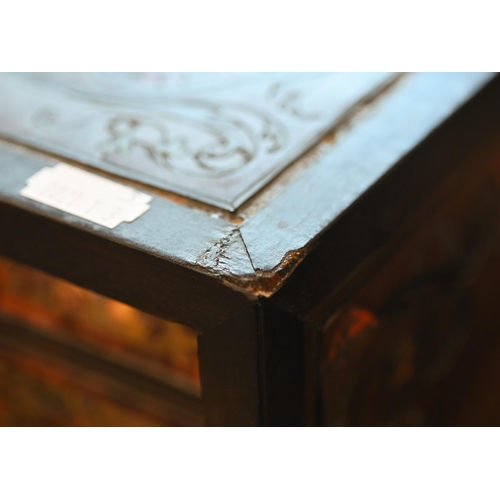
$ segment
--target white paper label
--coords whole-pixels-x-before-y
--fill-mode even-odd
[[[67,165],[63,163],[59,163],[53,167],[45,167],[27,179],[27,185],[19,192],[22,196],[106,227],[112,229],[122,222],[132,222],[147,211],[152,197],[136,190],[78,168]]]

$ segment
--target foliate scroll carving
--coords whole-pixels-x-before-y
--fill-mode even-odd
[[[268,154],[279,152],[287,142],[288,136],[285,125],[271,116],[249,106],[230,104],[214,104],[206,102],[183,102],[184,116],[179,113],[166,113],[156,117],[145,114],[131,114],[114,116],[107,124],[108,138],[99,145],[104,157],[110,152],[125,153],[135,148],[141,149],[150,159],[163,168],[201,176],[215,177],[227,175],[243,168],[255,159],[261,151]]]
[[[276,173],[292,161],[332,126],[347,109],[389,78],[388,74],[271,73],[40,73],[38,74],[0,75],[0,132],[15,138],[116,173],[120,175],[185,194],[227,208],[232,207],[247,198]]]
[[[177,102],[175,106],[183,108],[177,112],[167,112],[154,114],[145,112],[110,113],[105,125],[106,137],[96,145],[105,160],[110,154],[123,155],[139,150],[150,160],[162,168],[194,175],[213,177],[223,176],[242,169],[254,159],[260,151],[269,154],[279,152],[288,141],[288,133],[285,125],[274,117],[249,106],[233,104],[214,104],[207,102]],[[33,122],[39,129],[66,130],[71,127],[77,130],[93,123],[92,116],[73,120],[61,119],[58,112],[53,109],[44,108],[36,112],[33,117]]]

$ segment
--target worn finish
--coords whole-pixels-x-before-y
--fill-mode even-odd
[[[201,331],[199,346],[203,405],[208,424],[217,425],[297,425],[319,423],[322,403],[316,398],[320,375],[316,366],[321,346],[316,327],[326,317],[334,315],[342,300],[366,279],[366,275],[396,246],[458,190],[468,190],[480,174],[473,163],[474,159],[485,169],[498,152],[500,81],[487,74],[408,74],[355,110],[341,123],[318,159],[274,182],[267,197],[251,199],[234,215],[140,186],[153,196],[150,211],[135,221],[110,230],[25,199],[18,194],[28,177],[45,165],[53,165],[57,161],[37,142],[38,152],[5,140],[0,146],[0,234],[0,253],[164,318],[185,323]],[[75,164],[88,161],[77,155],[71,155]],[[81,168],[100,167],[91,161]]]
[[[350,73],[211,73],[121,74],[96,73],[46,74],[0,74],[0,133],[5,136],[124,177],[169,190],[231,210],[235,209],[323,135],[356,104],[374,92],[391,78],[392,74]]]
[[[464,106],[444,125],[438,128],[417,147],[386,173],[382,180],[372,187],[321,234],[281,289],[273,293],[273,298],[283,307],[303,317],[307,316],[311,304],[317,305],[327,295],[342,295],[342,288],[346,282],[352,283],[353,273],[382,246],[393,239],[396,231],[403,226],[408,228],[414,219],[430,217],[435,207],[426,211],[424,215],[417,215],[424,202],[429,200],[432,192],[440,192],[446,185],[446,191],[440,196],[444,199],[455,196],[457,192],[469,189],[470,182],[489,169],[499,147],[498,136],[500,132],[500,81],[498,77],[488,85],[483,92]]]
[[[8,202],[45,215],[61,222],[97,235],[104,239],[113,240],[129,246],[133,246],[147,253],[190,266],[217,268],[211,260],[206,257],[206,253],[216,246],[222,247],[225,239],[231,239],[231,235],[237,226],[224,219],[181,205],[156,195],[151,203],[151,209],[132,224],[124,222],[112,230],[38,203],[24,199],[18,192],[26,185],[26,179],[46,165],[52,166],[57,163],[49,157],[42,155],[33,155],[20,148],[6,148],[0,148],[0,162],[3,172],[0,196]],[[249,264],[247,255],[235,244],[231,272],[235,275],[251,274],[253,269]]]
[[[273,293],[307,252],[311,242],[374,183],[407,155],[413,147],[434,131],[446,117],[455,111],[489,79],[489,74],[418,74],[405,76],[393,89],[373,102],[334,142],[326,156],[302,171],[267,204],[240,224],[234,223],[220,215],[182,205],[154,192],[150,211],[132,224],[122,224],[114,230],[109,230],[53,209],[22,199],[18,193],[27,178],[44,165],[56,162],[42,155],[31,155],[21,148],[17,151],[7,145],[0,147],[0,171],[4,180],[0,186],[0,199],[30,212],[35,212],[92,233],[106,241],[112,241],[213,276],[243,291],[266,295]]]
[[[279,267],[289,252],[300,252],[334,220],[395,165],[404,159],[407,154],[430,134],[468,99],[471,93],[482,86],[489,79],[488,75],[471,73],[467,74],[420,74],[408,75],[395,85],[388,94],[357,118],[351,126],[336,141],[335,145],[319,162],[304,170],[274,199],[241,227],[241,232],[255,268],[260,271],[269,272]],[[410,100],[418,104],[412,105]]]

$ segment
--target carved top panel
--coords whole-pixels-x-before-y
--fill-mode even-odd
[[[386,73],[54,73],[15,74],[0,74],[0,135],[19,141],[116,174],[230,210],[235,209],[321,138],[351,107],[383,85],[393,75]]]

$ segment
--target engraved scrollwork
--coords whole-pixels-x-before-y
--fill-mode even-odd
[[[254,109],[239,105],[198,103],[183,104],[184,109],[190,108],[190,114],[158,113],[154,116],[136,113],[116,116],[110,119],[107,125],[108,138],[100,143],[99,147],[104,157],[125,154],[134,150],[140,150],[152,161],[164,168],[197,175],[216,177],[230,173],[240,169],[258,156],[259,152],[272,153],[280,150],[287,140],[286,128],[279,122]]]
[[[310,81],[319,79],[327,75],[325,74],[314,75],[302,74],[295,74],[287,79],[273,83],[268,89],[267,94],[268,99],[273,102],[282,111],[291,116],[304,121],[313,121],[321,118],[321,112],[317,110],[306,110],[306,106],[304,102],[307,96],[307,88],[304,88],[304,84],[310,83]]]
[[[278,83],[270,87],[268,94],[269,98],[275,101],[279,109],[297,118],[304,120],[317,120],[322,115],[318,112],[308,112],[303,109],[301,101],[303,99],[303,95],[298,89],[286,89],[283,84]]]
[[[281,122],[252,107],[235,103],[212,103],[203,101],[179,100],[171,106],[172,112],[163,111],[150,112],[146,109],[117,114],[112,107],[106,108],[104,126],[106,137],[98,142],[97,148],[103,159],[109,159],[126,156],[132,153],[141,154],[156,165],[169,170],[195,175],[214,177],[222,176],[241,169],[261,154],[272,154],[280,150],[288,139],[287,130]],[[31,120],[37,128],[48,129],[62,132],[72,129],[83,129],[87,126],[94,126],[103,116],[89,115],[76,119],[66,116],[54,108],[44,108],[37,111]]]
[[[76,98],[96,105],[96,114],[77,118],[61,116],[55,109],[43,108],[33,115],[33,123],[38,128],[64,131],[96,126],[96,120],[106,136],[98,140],[96,147],[102,159],[120,162],[135,155],[167,170],[205,177],[221,177],[242,169],[255,160],[276,153],[285,147],[289,139],[289,130],[272,109],[264,111],[253,105],[240,102],[189,98],[189,91],[198,88],[220,86],[220,80],[203,76],[199,80],[177,73],[165,80],[160,74],[138,74],[133,77],[119,74],[112,79],[109,75],[61,75],[57,76],[32,76],[48,84],[65,88]],[[262,80],[267,82],[267,98],[279,110],[302,121],[313,121],[321,115],[317,112],[305,109],[304,102],[308,83],[312,77],[305,74],[289,74],[285,77],[269,74]],[[226,84],[241,85],[246,79],[232,76]],[[158,92],[147,93],[143,87],[159,85]],[[109,93],[114,87],[119,93]]]

